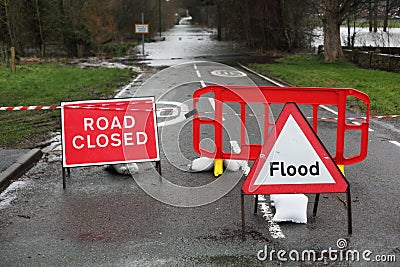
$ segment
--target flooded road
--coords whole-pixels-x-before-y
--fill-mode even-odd
[[[196,61],[210,61],[224,63],[228,65],[239,61],[256,62],[269,62],[274,59],[270,57],[257,55],[253,53],[242,44],[232,41],[217,41],[216,36],[217,34],[215,29],[211,29],[195,25],[177,25],[162,34],[166,41],[150,42],[145,43],[145,58],[142,54],[142,45],[136,46],[140,52],[139,56],[143,60],[139,62],[154,67],[169,66]],[[362,46],[396,47],[400,46],[400,28],[392,28],[387,32],[383,32],[380,28],[378,32],[369,32],[367,28],[356,28],[355,46]],[[315,39],[310,45],[316,49],[318,46],[323,44],[323,34],[322,29],[315,29]],[[341,35],[342,45],[346,45],[347,39],[347,27],[341,27]],[[353,28],[349,34],[353,34]]]
[[[223,41],[216,41],[216,32],[211,29],[193,25],[177,25],[168,31],[163,33],[163,37],[165,37],[165,41],[148,43],[145,43],[145,54],[146,58],[141,62],[149,65],[150,66],[170,66],[182,63],[194,61],[201,61],[205,60],[209,61],[228,62],[236,61],[248,57],[249,55],[241,45],[233,42]],[[139,51],[142,51],[142,45],[138,46]]]

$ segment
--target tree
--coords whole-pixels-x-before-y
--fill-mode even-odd
[[[345,57],[341,45],[340,26],[345,19],[364,2],[361,0],[325,0],[323,1],[311,1],[311,3],[319,14],[321,14],[321,18],[323,26],[324,40],[324,57],[326,62],[336,61],[340,60]]]
[[[390,13],[393,17],[393,15],[400,15],[400,14],[396,13],[399,12],[400,4],[400,0],[386,0],[385,3],[384,23],[383,27],[383,31],[386,32],[388,27],[388,22]]]

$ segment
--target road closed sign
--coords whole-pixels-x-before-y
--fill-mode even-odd
[[[155,161],[159,161],[159,153],[157,127],[156,121],[155,102],[153,97],[104,100],[96,100],[73,102],[65,102],[61,103],[62,109],[62,125],[63,167],[70,167],[96,165],[134,162]]]

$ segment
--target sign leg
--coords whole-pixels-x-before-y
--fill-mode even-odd
[[[318,207],[320,195],[320,193],[317,193],[315,196],[315,198],[313,210],[313,217],[316,217]]]
[[[254,210],[254,214],[257,214],[258,202],[258,195],[255,195]]]
[[[161,174],[162,176],[161,167],[161,161],[156,161],[155,163],[157,172],[159,173],[159,177],[160,183],[162,182],[162,178]]]
[[[161,161],[156,161],[156,169],[160,176],[161,174],[162,176],[161,167]]]
[[[63,185],[63,189],[66,189],[66,176],[65,169],[66,168],[62,167],[62,171]]]
[[[244,193],[245,192],[241,191],[241,213],[242,229],[242,241],[245,241],[246,240],[245,235],[245,223],[244,206]]]
[[[63,185],[63,189],[66,189],[66,180],[67,176],[69,179],[70,175],[70,168],[66,167],[68,168],[66,168],[62,166],[62,171]]]
[[[352,235],[352,218],[351,201],[350,186],[349,184],[347,191],[346,190],[347,200],[347,208],[348,224],[348,235]]]

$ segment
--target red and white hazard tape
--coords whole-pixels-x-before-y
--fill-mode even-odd
[[[400,117],[400,114],[396,114],[398,115],[381,115],[371,116],[368,118],[373,119],[381,119],[392,118],[396,118]],[[318,120],[336,121],[339,119],[336,117],[319,117]],[[351,117],[349,118],[345,118],[345,120],[366,120],[366,117]],[[263,114],[249,114],[246,116],[253,117],[265,117],[265,115]],[[231,115],[237,116],[241,116],[241,114],[235,113],[222,113],[222,115],[229,116],[233,116]],[[210,114],[214,115],[214,112],[196,112],[199,114]],[[313,118],[312,116],[308,116],[307,119],[311,119]]]
[[[400,117],[400,115],[380,115],[378,116],[371,116],[368,118],[373,119],[381,119],[392,118],[396,118]],[[366,117],[355,117],[353,118],[345,118],[345,120],[366,120]],[[329,120],[336,121],[339,119],[337,118],[330,118],[320,117],[322,118],[318,118],[318,120]],[[307,117],[307,119],[311,119],[314,117]]]
[[[62,108],[59,106],[17,106],[15,107],[0,107],[0,111],[12,111],[29,110],[44,110],[55,109]]]
[[[67,108],[86,109],[111,110],[118,111],[127,111],[123,108],[119,108],[116,106],[127,105],[123,103],[105,103],[100,106],[98,105],[92,105],[78,106],[80,105],[74,106],[66,106]],[[0,111],[13,111],[34,110],[43,110],[60,109],[64,107],[60,106],[16,106],[14,107],[0,107]],[[371,119],[379,119],[396,118],[400,118],[400,113],[395,115],[378,115],[368,117]],[[331,117],[322,117],[317,120],[335,121],[339,118]],[[352,118],[346,118],[346,120],[366,120],[366,117],[354,117]],[[142,111],[149,112],[153,110],[145,109],[137,109],[131,108],[130,111]],[[214,112],[197,112],[203,114],[214,114]],[[253,117],[261,116],[265,116],[263,115],[250,114],[247,116],[255,116]],[[235,115],[240,116],[240,114],[231,114],[225,113],[222,115]],[[305,117],[308,119],[312,119],[314,117]],[[165,109],[161,110],[154,110],[157,111],[165,111]],[[129,104],[135,104],[133,101]],[[146,102],[140,102],[141,105]],[[153,102],[148,102],[151,103]]]

